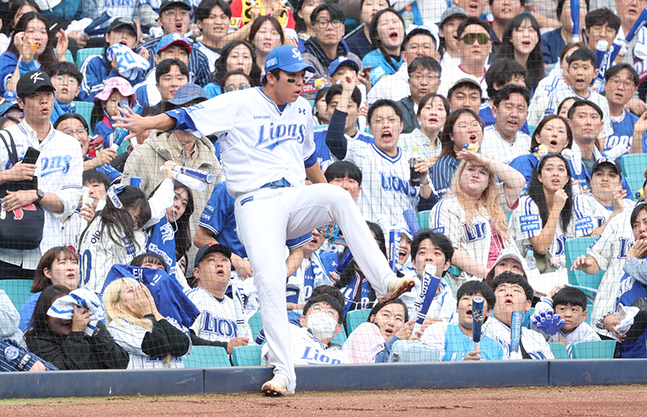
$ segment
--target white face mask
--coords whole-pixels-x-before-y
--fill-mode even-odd
[[[325,339],[332,338],[337,325],[337,321],[325,312],[320,312],[307,316],[307,327],[312,333],[316,337],[321,339]]]

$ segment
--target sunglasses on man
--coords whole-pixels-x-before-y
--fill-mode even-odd
[[[469,33],[464,35],[461,39],[464,43],[469,44],[474,44],[475,41],[478,40],[479,44],[483,45],[487,44],[490,40],[489,36],[487,34],[483,33]]]

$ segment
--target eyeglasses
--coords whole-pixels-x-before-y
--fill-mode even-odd
[[[311,306],[309,310],[316,313],[323,312],[328,314],[338,320],[339,314],[336,310],[331,307],[327,308],[323,306],[316,304],[315,304]]]
[[[411,77],[414,81],[419,82],[423,80],[423,79],[428,82],[432,82],[436,79],[440,79],[440,77],[436,75],[425,75],[427,76],[420,74],[413,74]]]
[[[474,44],[475,41],[478,40],[479,44],[483,45],[487,44],[490,40],[489,36],[487,34],[483,33],[469,33],[464,35],[461,39],[464,43],[469,44]]]
[[[252,86],[249,85],[251,84],[243,83],[239,85],[238,88],[233,84],[232,84],[225,86],[224,91],[225,92],[232,92],[238,90],[243,90],[248,89]]]
[[[455,128],[460,129],[458,130],[466,131],[470,129],[470,128],[475,129],[479,129],[481,128],[481,124],[475,121],[470,124],[464,123],[460,123],[462,124],[455,125]]]
[[[615,88],[619,87],[622,84],[624,88],[629,89],[633,89],[637,86],[636,85],[633,81],[629,80],[623,80],[618,77],[614,77],[607,81],[607,84]]]
[[[163,12],[164,16],[174,19],[179,16],[179,17],[183,18],[187,18],[190,16],[190,12],[187,10],[176,11],[172,10],[173,11],[169,11]]]
[[[56,81],[60,83],[74,84],[78,84],[78,82],[75,78],[71,77],[57,76],[53,78],[52,81]]]
[[[24,113],[22,112],[18,113],[6,113],[4,116],[8,117],[12,117],[20,119],[23,119],[24,117]]]
[[[323,29],[327,28],[329,24],[335,29],[336,29],[340,28],[343,22],[341,21],[335,20],[331,21],[329,20],[321,19],[316,21],[316,23],[319,29]]]
[[[64,133],[71,136],[75,135],[78,136],[86,136],[89,134],[88,133],[87,129],[82,128],[84,129],[70,130],[64,130],[63,133]]]
[[[416,51],[420,49],[424,51],[431,51],[433,48],[431,44],[430,43],[420,44],[412,43],[414,44],[408,44],[407,49],[412,51]]]

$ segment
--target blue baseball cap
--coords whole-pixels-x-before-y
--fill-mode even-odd
[[[305,63],[301,53],[297,47],[286,45],[275,47],[268,55],[265,64],[265,72],[267,73],[277,68],[287,72],[298,72],[305,70],[313,74],[316,73],[315,68]]]
[[[166,35],[161,38],[158,44],[156,49],[156,53],[159,54],[163,50],[169,46],[173,44],[178,44],[183,46],[187,48],[190,55],[191,51],[191,47],[189,42],[186,38],[176,33]]]
[[[199,86],[195,84],[185,84],[178,89],[173,98],[168,102],[177,106],[182,106],[194,100],[199,99],[207,100],[206,92]]]
[[[351,66],[355,72],[359,72],[359,66],[357,62],[350,58],[341,56],[330,63],[328,74],[331,78],[338,68],[342,65],[347,66]]]

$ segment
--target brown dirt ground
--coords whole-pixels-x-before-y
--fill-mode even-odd
[[[0,416],[136,416],[254,416],[269,415],[274,416],[325,417],[350,414],[354,417],[383,415],[391,417],[404,416],[464,416],[470,414],[481,416],[617,416],[633,416],[644,415],[647,404],[647,386],[633,386],[589,387],[545,387],[443,390],[410,390],[298,393],[293,396],[281,398],[269,398],[256,394],[157,397],[130,397],[8,400],[0,401]]]

